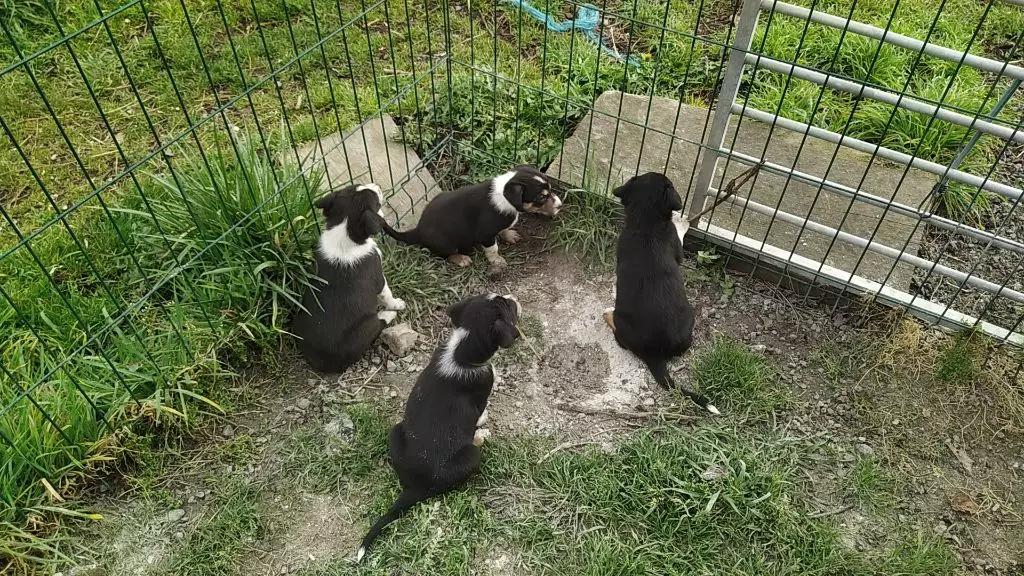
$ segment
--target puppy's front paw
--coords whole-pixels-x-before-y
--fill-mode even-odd
[[[473,441],[473,445],[479,448],[483,445],[485,439],[489,437],[490,433],[489,429],[485,428],[480,428],[475,431]]]
[[[479,428],[485,425],[489,418],[489,414],[487,409],[485,408],[478,419],[476,423],[476,427]]]
[[[614,314],[614,308],[607,308],[603,313],[603,317],[606,323],[613,332],[615,331]]]
[[[507,244],[511,245],[515,244],[521,240],[521,235],[516,231],[511,229],[507,229],[499,232],[499,236],[502,241]]]
[[[471,258],[469,256],[462,254],[453,254],[447,258],[448,262],[458,267],[462,268],[470,266],[472,262]]]
[[[385,303],[386,310],[397,311],[401,311],[406,309],[406,304],[403,299],[396,298],[392,298],[389,302]]]
[[[397,316],[397,312],[392,310],[386,310],[378,313],[378,318],[382,320],[387,324],[389,324],[393,322]]]

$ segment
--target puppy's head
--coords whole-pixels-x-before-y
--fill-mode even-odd
[[[536,168],[529,165],[519,165],[514,168],[514,174],[505,187],[505,196],[519,211],[550,216],[556,215],[562,206],[562,200],[552,191],[550,183],[545,175]]]
[[[683,208],[680,196],[667,176],[660,173],[651,172],[633,177],[612,192],[620,199],[626,212],[642,213],[664,218],[671,219],[673,211],[679,211]]]
[[[476,349],[476,353],[471,353],[474,362],[486,362],[497,349],[510,347],[520,335],[517,326],[521,307],[519,303],[512,295],[500,296],[495,293],[467,298],[449,307],[448,312],[454,326],[468,333],[462,342]]]
[[[382,230],[382,217],[381,213],[383,198],[381,190],[377,184],[355,184],[334,190],[315,201],[315,206],[324,213],[327,231],[347,221],[347,231],[353,242],[361,243]]]

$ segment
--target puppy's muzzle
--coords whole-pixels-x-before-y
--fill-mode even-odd
[[[549,194],[542,203],[524,204],[523,208],[525,212],[543,215],[553,217],[559,212],[563,204],[562,200],[556,194]]]

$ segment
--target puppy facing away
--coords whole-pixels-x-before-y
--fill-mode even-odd
[[[394,297],[383,274],[381,254],[372,236],[380,232],[383,220],[381,216],[382,193],[376,184],[350,186],[329,193],[316,201],[315,206],[323,212],[327,221],[316,251],[316,272],[323,284],[305,292],[302,303],[304,310],[297,311],[292,324],[292,333],[298,337],[298,347],[310,367],[319,372],[342,373],[363,355],[385,326],[395,319],[397,312],[405,308],[405,302]],[[378,302],[386,309],[377,313]]]
[[[515,297],[490,294],[471,297],[453,305],[447,310],[454,327],[449,339],[435,351],[428,365],[418,378],[407,401],[404,417],[389,433],[389,450],[391,463],[399,479],[402,490],[393,505],[371,528],[363,540],[357,555],[358,562],[386,526],[397,519],[415,504],[461,487],[480,466],[480,448],[488,431],[481,428],[487,421],[487,404],[494,380],[494,371],[489,362],[498,349],[510,347],[518,337],[517,323],[521,308]]]
[[[620,199],[624,209],[625,220],[617,248],[615,307],[605,311],[604,317],[620,346],[632,352],[646,364],[656,381],[665,388],[677,387],[668,371],[668,362],[686,352],[691,347],[694,322],[694,310],[688,301],[679,267],[683,258],[682,245],[673,220],[673,211],[682,210],[681,199],[670,180],[663,174],[653,172],[632,178],[612,193]],[[704,396],[684,387],[678,387],[681,392],[712,413],[719,414],[718,410]]]
[[[494,269],[503,269],[507,263],[498,252],[498,238],[509,245],[519,241],[520,236],[513,228],[521,212],[556,216],[563,202],[553,191],[545,175],[532,166],[523,165],[488,181],[466,186],[453,191],[442,192],[430,201],[423,211],[417,227],[404,232],[396,231],[385,223],[384,229],[387,234],[404,243],[422,246],[460,267],[470,266],[472,250],[481,245],[488,260]]]

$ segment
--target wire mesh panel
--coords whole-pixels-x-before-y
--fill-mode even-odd
[[[7,4],[0,13],[0,166],[0,354],[0,495],[0,524],[18,525],[47,492],[58,495],[90,463],[97,464],[118,447],[118,437],[109,434],[138,419],[158,425],[166,417],[181,417],[212,401],[205,399],[218,380],[266,350],[275,350],[302,288],[309,284],[309,255],[320,229],[311,204],[321,186],[341,187],[323,156],[332,151],[342,164],[352,155],[370,156],[363,138],[336,139],[340,152],[323,149],[314,154],[302,143],[324,141],[339,130],[362,136],[397,117],[391,137],[413,143],[424,155],[382,175],[380,161],[351,177],[379,182],[396,196],[424,164],[436,158],[445,141],[438,131],[412,119],[447,100],[448,25],[445,11],[421,0],[338,2],[184,2],[176,0],[136,0],[125,3],[98,2]]]
[[[1019,231],[1020,175],[1013,169],[999,170],[1004,159],[1012,159],[1024,141],[1019,114],[1021,67],[1014,65],[1021,31],[1003,38],[1011,43],[999,60],[975,56],[971,49],[983,49],[986,20],[1001,9],[1020,12],[1016,2],[986,4],[963,32],[954,49],[940,44],[943,10],[934,10],[923,41],[894,32],[890,26],[900,13],[899,4],[892,6],[884,29],[856,21],[856,2],[839,14],[769,0],[744,2],[740,29],[720,96],[705,158],[697,181],[693,209],[700,209],[715,177],[718,157],[725,157],[723,179],[731,164],[759,165],[770,180],[763,188],[780,188],[767,203],[752,198],[729,198],[740,214],[703,226],[708,235],[754,254],[756,258],[809,274],[814,281],[825,282],[905,308],[925,318],[958,327],[978,327],[1003,341],[1024,342],[1018,330],[1024,313],[1020,267],[1023,254]],[[769,123],[761,151],[737,150],[744,120]],[[852,99],[848,114],[821,119],[835,96]],[[814,45],[820,34],[839,34],[831,56]],[[758,93],[761,80],[779,87],[778,101],[768,103]],[[843,48],[846,42],[865,52],[857,68]],[[769,42],[787,31],[800,37],[794,46]],[[795,154],[782,162],[769,158],[774,154],[796,143]],[[739,116],[730,143],[725,136],[732,113]],[[741,95],[742,78],[753,79]],[[882,166],[890,163],[901,165],[901,171]],[[804,154],[815,160],[800,166]]]

